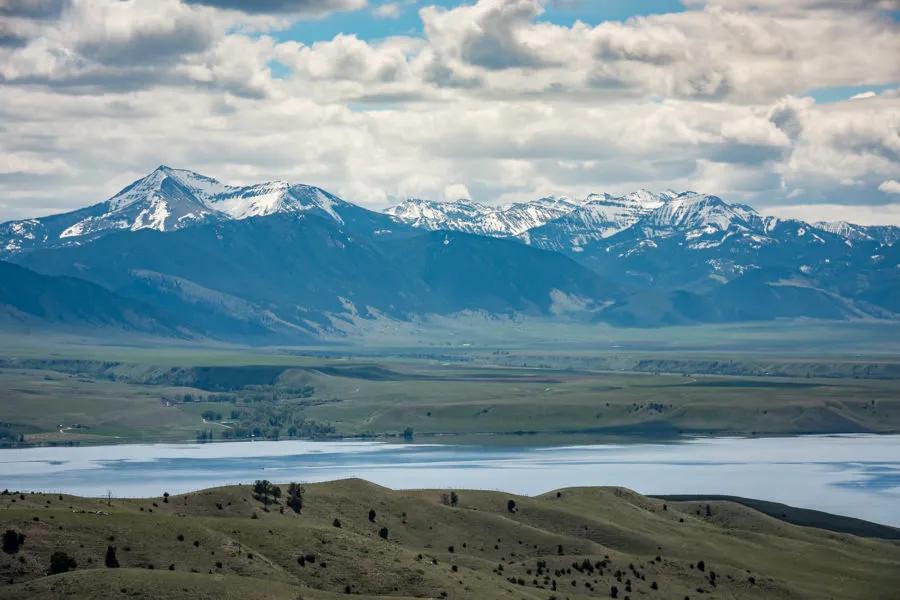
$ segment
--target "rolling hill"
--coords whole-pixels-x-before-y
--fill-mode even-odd
[[[743,599],[889,598],[900,583],[900,551],[895,542],[792,525],[730,501],[682,501],[651,499],[620,488],[567,488],[532,498],[496,492],[466,491],[394,491],[356,479],[306,486],[299,514],[287,506],[287,500],[254,494],[250,486],[234,486],[150,499],[88,499],[61,495],[8,493],[0,498],[0,528],[24,535],[23,543],[0,557],[0,570],[7,585],[0,587],[0,598],[102,597],[121,594],[157,598],[331,598],[457,598],[545,600],[549,598],[675,598],[724,597]],[[52,554],[59,552],[57,563],[69,567],[67,572],[48,575]]]

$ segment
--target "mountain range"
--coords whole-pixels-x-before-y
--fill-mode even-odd
[[[626,195],[592,194],[582,199],[548,197],[496,207],[465,200],[444,203],[413,198],[379,213],[365,209],[317,187],[277,182],[235,187],[193,172],[162,166],[103,202],[67,213],[0,224],[0,254],[7,277],[0,298],[8,316],[73,326],[97,323],[132,330],[246,341],[303,340],[338,331],[358,319],[413,319],[475,311],[488,315],[529,315],[646,326],[806,317],[831,319],[896,318],[900,312],[898,227],[868,227],[844,223],[808,223],[762,216],[751,207],[692,192],[650,192],[643,189]]]

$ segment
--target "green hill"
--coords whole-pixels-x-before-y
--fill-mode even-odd
[[[568,488],[533,498],[489,491],[459,491],[455,505],[448,491],[394,491],[356,479],[307,486],[300,515],[286,506],[285,497],[267,504],[246,485],[212,489],[180,496],[110,501],[44,494],[0,495],[0,530],[24,534],[24,541],[16,552],[0,554],[1,598],[291,598],[320,599],[344,597],[375,598],[585,599],[590,598],[889,598],[900,586],[900,543],[791,525],[734,502],[666,502],[617,488]],[[48,576],[53,553],[63,552],[77,563],[73,571]],[[114,547],[119,568],[104,567],[108,547]]]

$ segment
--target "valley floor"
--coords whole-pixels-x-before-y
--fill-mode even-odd
[[[657,439],[691,435],[784,435],[834,433],[900,433],[900,361],[891,357],[806,357],[716,353],[549,350],[404,349],[381,355],[331,348],[289,350],[87,347],[28,353],[11,348],[0,355],[0,445],[81,444],[203,440],[368,438],[489,444],[562,444],[617,439]]]
[[[532,498],[496,492],[458,490],[455,504],[448,490],[397,492],[358,479],[306,485],[302,512],[296,513],[280,501],[257,496],[248,485],[210,489],[179,496],[132,500],[8,493],[0,496],[0,530],[25,534],[18,550],[0,555],[0,598],[276,598],[333,599],[348,593],[361,598],[473,598],[486,599],[611,598],[889,598],[900,587],[900,543],[792,525],[730,501],[672,501],[644,497],[621,488],[568,488]],[[71,571],[48,576],[52,553],[60,551],[75,561]],[[114,547],[119,569],[103,566],[108,547]]]

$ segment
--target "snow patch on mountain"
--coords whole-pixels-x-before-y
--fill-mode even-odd
[[[888,246],[893,246],[900,238],[900,227],[894,226],[864,226],[842,221],[826,222],[828,221],[820,221],[811,224],[814,228],[840,236],[849,242],[858,241],[876,241]]]
[[[430,230],[450,230],[496,237],[513,237],[521,234],[548,221],[568,213],[578,207],[580,203],[567,197],[549,196],[530,202],[522,202],[496,206],[487,205],[469,200],[458,200],[450,202],[440,202],[415,198],[411,198],[398,205],[385,209],[384,213],[398,221],[420,228]]]
[[[325,216],[339,223],[343,223],[339,208],[349,203],[316,187],[277,181],[245,186],[232,186],[194,172],[163,165],[123,189],[107,201],[71,213],[0,224],[0,249],[7,254],[14,254],[33,247],[52,245],[69,245],[92,239],[111,231],[152,229],[163,232],[177,230],[201,223],[262,217],[278,213],[299,213],[318,210]]]

